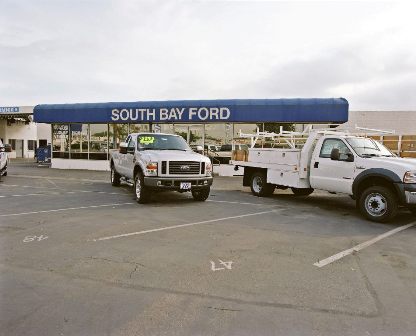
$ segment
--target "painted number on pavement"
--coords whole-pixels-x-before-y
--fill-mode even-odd
[[[39,236],[26,236],[23,241],[25,243],[37,241],[39,241],[43,240],[48,239],[48,236],[41,235]]]
[[[211,270],[214,271],[224,270],[226,269],[230,270],[232,269],[232,265],[233,261],[226,261],[226,262],[219,259],[218,258],[219,263],[218,264],[218,268],[214,261],[210,261],[211,263]]]

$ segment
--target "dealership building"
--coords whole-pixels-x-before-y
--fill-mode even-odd
[[[52,168],[108,170],[108,161],[111,151],[116,149],[129,133],[140,132],[158,132],[182,135],[191,146],[195,146],[231,144],[233,139],[237,137],[239,130],[248,133],[254,132],[265,123],[306,123],[339,124],[348,121],[348,101],[342,98],[318,99],[258,99],[158,101],[70,104],[55,104],[37,105],[34,109],[34,122],[51,124]]]

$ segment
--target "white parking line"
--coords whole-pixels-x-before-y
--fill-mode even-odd
[[[414,226],[416,225],[416,223],[411,223],[391,230],[372,239],[357,245],[349,249],[343,251],[332,256],[315,263],[313,265],[320,268],[351,254],[359,251],[381,240],[394,234]]]
[[[80,182],[102,183],[108,183],[108,180],[103,180],[83,179],[74,178],[60,177],[50,177],[40,176],[22,175],[7,175],[10,177],[23,178],[40,179],[59,180],[71,181]]]
[[[276,210],[269,210],[271,211],[266,211],[247,214],[227,217],[209,220],[198,222],[183,224],[165,227],[154,229],[135,232],[117,235],[105,237],[94,239],[91,241],[101,241],[119,238],[145,234],[149,233],[162,231],[175,229],[180,228],[205,224],[217,222],[232,219],[242,218],[251,216],[255,216],[269,213],[276,212]]]
[[[211,200],[207,200],[207,202],[221,203],[234,204],[250,205],[265,206],[265,205],[276,206],[275,204],[259,203],[240,202],[238,201],[229,201]]]
[[[37,211],[20,213],[8,214],[4,214],[0,215],[0,217],[5,217],[16,216],[34,214],[45,213],[56,212],[72,210],[76,210],[94,208],[107,207],[114,206],[118,206],[135,204],[136,203],[129,202],[127,203],[119,203],[109,204],[97,205],[87,206],[68,208],[57,209],[47,210]]]
[[[0,198],[12,197],[16,197],[37,196],[43,196],[71,194],[82,193],[97,193],[101,194],[120,195],[127,195],[124,193],[111,192],[97,191],[80,190],[66,191],[62,190],[61,192],[57,192],[39,193],[19,194],[9,195],[0,195]],[[57,189],[55,188],[48,188],[51,189]]]

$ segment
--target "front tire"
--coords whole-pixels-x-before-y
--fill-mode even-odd
[[[389,189],[385,187],[379,186],[374,186],[366,189],[361,195],[358,201],[358,205],[361,212],[366,218],[372,221],[381,223],[386,222],[393,218],[397,215],[398,208],[398,204],[396,195]]]
[[[117,173],[117,171],[115,169],[113,164],[112,163],[110,170],[110,179],[112,186],[118,186],[120,185],[120,181],[121,175]]]
[[[144,186],[144,178],[142,174],[143,173],[138,172],[135,176],[134,183],[134,188],[136,199],[137,202],[141,204],[147,203],[150,201],[151,195],[150,190]]]
[[[209,187],[207,188],[191,190],[192,195],[194,200],[197,201],[205,201],[209,196],[210,192],[210,188]]]
[[[291,189],[295,196],[307,196],[313,193],[314,189],[312,188],[291,188]]]
[[[256,196],[261,197],[269,196],[273,194],[275,188],[274,184],[267,183],[267,178],[265,173],[261,172],[255,172],[251,177],[251,181],[250,185],[252,193]]]

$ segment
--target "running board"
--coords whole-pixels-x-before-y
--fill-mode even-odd
[[[135,186],[134,185],[134,183],[130,180],[124,177],[121,177],[121,181],[125,182],[125,183],[131,187]]]

